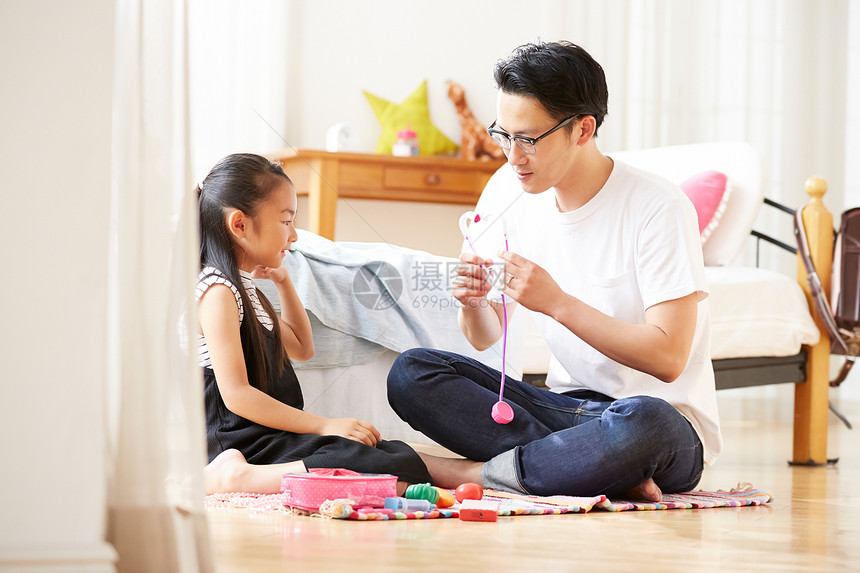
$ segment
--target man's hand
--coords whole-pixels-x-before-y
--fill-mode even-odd
[[[464,307],[473,308],[479,305],[486,297],[491,288],[487,268],[492,268],[492,260],[484,259],[472,253],[462,252],[459,258],[460,262],[457,269],[457,275],[452,282],[453,287],[452,294]]]
[[[552,316],[554,309],[558,308],[558,302],[565,296],[564,292],[545,269],[523,257],[509,251],[500,251],[499,257],[506,262],[502,282],[504,286],[503,293],[528,309]]]

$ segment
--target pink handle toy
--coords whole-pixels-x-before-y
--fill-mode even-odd
[[[506,345],[508,326],[505,297],[502,292],[501,297],[503,309],[503,337],[502,360],[501,377],[499,399],[494,405],[491,412],[492,419],[497,423],[502,424],[508,424],[514,419],[514,412],[510,405],[504,402],[503,398],[505,382],[506,356]],[[471,224],[481,221],[480,215],[471,211],[469,211],[460,216],[459,225],[462,234],[469,245],[473,253],[477,255],[477,253],[468,234],[468,229]],[[505,249],[509,250],[507,235],[505,232]]]

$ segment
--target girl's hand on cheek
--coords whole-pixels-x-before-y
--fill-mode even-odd
[[[257,266],[252,273],[252,277],[256,279],[266,279],[271,280],[276,283],[282,282],[288,279],[288,274],[285,268],[281,266],[275,268],[271,267]]]

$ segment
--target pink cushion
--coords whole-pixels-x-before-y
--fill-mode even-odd
[[[701,172],[690,177],[680,184],[681,188],[692,202],[698,215],[699,228],[702,244],[706,242],[716,228],[722,215],[725,211],[731,190],[726,175],[717,171],[710,170]]]

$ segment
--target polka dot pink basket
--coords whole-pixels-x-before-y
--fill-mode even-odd
[[[308,510],[317,510],[327,500],[346,499],[351,500],[355,509],[363,507],[382,507],[386,497],[396,497],[396,476],[385,474],[362,474],[349,470],[338,468],[333,469],[315,468],[306,473],[286,474],[282,476],[281,490],[287,497],[285,503],[290,506]]]

